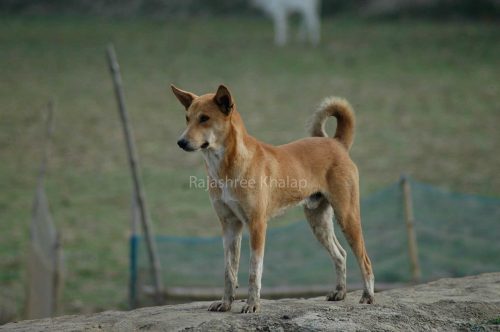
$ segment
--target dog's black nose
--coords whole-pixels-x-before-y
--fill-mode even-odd
[[[183,149],[186,150],[186,146],[187,147],[189,143],[188,141],[184,139],[181,139],[177,141],[178,146]]]

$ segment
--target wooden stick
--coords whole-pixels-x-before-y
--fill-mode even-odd
[[[418,256],[418,248],[417,244],[415,231],[414,226],[414,221],[413,206],[411,190],[410,184],[407,176],[402,174],[401,178],[401,182],[403,193],[403,198],[405,214],[405,222],[407,227],[408,245],[409,255],[410,259],[411,269],[412,278],[413,282],[418,283],[421,278],[421,273],[419,261]]]
[[[160,264],[157,253],[156,244],[152,236],[151,225],[148,211],[146,204],[145,196],[142,187],[142,183],[138,169],[138,162],[134,142],[132,138],[132,130],[129,122],[125,104],[121,77],[119,65],[113,45],[109,44],[107,50],[107,54],[109,66],[112,75],[116,97],[126,143],[127,153],[133,181],[135,195],[137,199],[137,205],[139,212],[142,228],[146,241],[147,250],[151,269],[151,275],[155,291],[155,301],[158,305],[164,303],[163,292],[163,288],[161,278],[161,271]]]
[[[55,229],[56,233],[55,232],[54,255],[54,268],[53,283],[54,287],[52,297],[53,295],[53,306],[52,310],[54,316],[59,312],[60,299],[63,289],[63,274],[62,267],[63,257],[61,235],[57,229]],[[40,171],[40,181],[44,181],[48,160],[54,129],[54,114],[56,106],[55,98],[52,98],[49,102],[47,106],[46,133],[46,140],[42,164]]]
[[[43,226],[38,224],[42,221],[37,217],[40,209],[48,209],[45,193],[44,184],[47,168],[54,126],[54,114],[55,102],[52,98],[44,109],[45,132],[43,137],[42,150],[42,156],[37,178],[37,183],[32,210],[32,219],[30,233],[31,237],[29,249],[30,248],[28,268],[29,274],[27,288],[27,293],[25,309],[25,314],[27,319],[40,318],[53,316],[57,313],[61,292],[62,294],[62,271],[61,267],[62,259],[62,252],[60,244],[60,236],[53,224],[49,209],[44,212],[50,214],[44,216],[46,222]],[[42,279],[45,281],[50,278],[51,285],[42,282],[43,286],[48,288],[40,298],[40,282],[39,278],[42,269],[47,272],[51,273],[50,277],[44,276]],[[49,244],[53,252],[38,249],[40,244],[38,241],[49,241],[51,243],[44,243],[43,245]],[[40,230],[44,235],[39,234]],[[34,273],[39,273],[35,277]],[[44,204],[42,208],[40,204]],[[38,246],[34,243],[38,242]],[[40,229],[44,226],[43,230]]]
[[[45,121],[46,121],[46,130],[44,140],[42,160],[39,171],[38,180],[39,183],[43,181],[45,176],[47,167],[48,157],[50,150],[50,143],[52,138],[54,127],[53,113],[55,106],[55,102],[53,98],[47,103],[46,113],[47,113]]]

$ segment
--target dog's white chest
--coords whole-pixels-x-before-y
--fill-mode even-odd
[[[220,181],[219,176],[218,171],[219,173],[220,164],[224,155],[224,150],[216,151],[210,150],[207,150],[203,151],[203,156],[207,165],[208,172],[211,178],[215,181]]]
[[[221,195],[220,199],[225,203],[228,204],[232,202],[236,202],[237,201],[233,195],[230,188],[226,185],[223,185],[221,188]]]
[[[240,203],[237,198],[233,195],[232,190],[230,183],[223,182],[221,186],[221,193],[220,200],[226,204],[233,213],[237,216],[239,220],[246,223],[248,219]]]
[[[224,201],[224,202],[228,207],[236,216],[239,220],[245,223],[248,223],[248,220],[247,215],[243,209],[240,204],[237,200],[230,200],[228,201]]]
[[[203,155],[207,165],[209,175],[214,182],[215,180],[215,184],[220,190],[221,194],[219,198],[238,218],[240,220],[244,222],[248,221],[246,214],[241,206],[239,202],[232,192],[233,188],[236,184],[236,181],[229,179],[223,179],[219,177],[220,164],[223,158],[224,150],[216,151],[206,150],[208,151],[204,151]]]

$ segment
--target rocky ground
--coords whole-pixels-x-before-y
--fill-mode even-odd
[[[459,330],[482,331],[500,331],[500,273],[489,273],[476,276],[453,279],[444,279],[412,287],[384,291],[376,294],[376,305],[362,305],[357,303],[361,295],[359,291],[349,293],[346,300],[341,302],[327,302],[323,298],[299,299],[263,300],[261,314],[239,314],[240,309],[244,305],[242,301],[235,302],[230,313],[207,312],[208,302],[197,302],[186,304],[144,308],[127,312],[110,311],[84,316],[66,316],[48,319],[15,322],[0,326],[0,331],[135,331],[139,330],[190,331],[251,330],[264,331],[308,331],[317,330],[340,331],[451,331]]]

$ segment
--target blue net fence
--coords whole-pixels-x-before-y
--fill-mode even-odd
[[[446,277],[457,277],[485,272],[500,271],[500,199],[453,193],[409,179],[411,187],[415,230],[418,247],[418,257],[423,281]],[[372,261],[376,283],[404,283],[412,280],[408,250],[408,238],[401,184],[397,182],[361,200],[363,230],[368,253]],[[265,287],[300,287],[318,285],[334,285],[334,267],[327,253],[316,240],[306,221],[302,220],[285,226],[268,229],[262,282]],[[163,283],[168,288],[210,288],[223,286],[224,270],[222,243],[221,237],[200,238],[188,237],[155,236],[162,268]],[[149,267],[145,243],[141,236],[136,235],[131,238],[131,295],[140,303],[147,292],[142,291],[150,286]],[[355,259],[339,228],[335,227],[335,232],[343,247],[348,252],[347,265],[347,286],[361,283],[361,276]],[[247,235],[243,237],[239,279],[240,288],[246,288],[248,277],[249,247]]]

